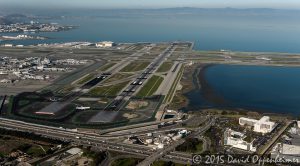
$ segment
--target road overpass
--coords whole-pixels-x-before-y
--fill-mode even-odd
[[[105,150],[113,151],[122,153],[135,155],[146,158],[150,156],[151,157],[155,151],[151,147],[132,144],[119,143],[109,140],[103,136],[99,135],[95,133],[90,133],[78,132],[78,131],[48,126],[31,123],[20,121],[2,118],[0,118],[0,128],[11,130],[26,132],[32,133],[59,140],[72,142],[75,145],[93,146],[93,147]],[[179,156],[179,154],[175,153],[171,153],[162,157],[162,160],[167,161],[172,161],[184,164],[191,163],[191,158],[187,155],[183,155]],[[171,147],[168,148],[168,152],[175,148]],[[185,140],[180,140],[178,144],[183,143]]]
[[[175,150],[176,147],[184,143],[185,142],[185,138],[180,140],[176,141],[167,147],[162,149],[155,152],[151,155],[148,157],[143,161],[138,164],[138,166],[148,166],[152,164],[152,163],[170,152]],[[194,132],[186,138],[190,138],[201,135],[207,130],[214,124],[215,120],[214,118],[211,118],[209,122],[208,123],[203,126],[205,127],[200,128],[196,131]],[[168,154],[172,156],[168,156],[170,157],[173,157],[174,153],[172,153]],[[182,157],[186,158],[184,156],[180,156],[174,155],[177,157]]]

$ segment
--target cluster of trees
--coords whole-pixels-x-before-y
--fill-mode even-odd
[[[187,152],[191,152],[195,153],[199,151],[200,149],[198,148],[202,147],[203,142],[200,140],[196,138],[187,138],[184,144],[181,145],[176,148],[177,151]]]
[[[94,151],[90,149],[92,148],[87,148],[89,149],[85,149],[83,155],[84,156],[90,158],[94,159],[93,160],[92,166],[98,166],[107,156],[106,152],[104,151]]]

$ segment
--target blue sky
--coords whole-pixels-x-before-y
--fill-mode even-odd
[[[45,7],[49,8],[53,7],[58,8],[78,7],[99,8],[153,8],[176,7],[192,7],[215,8],[231,7],[242,8],[287,8],[300,9],[300,0],[0,0],[0,6],[5,7]]]

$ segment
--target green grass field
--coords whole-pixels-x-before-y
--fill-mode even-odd
[[[92,89],[89,93],[89,95],[94,96],[115,96],[131,81],[128,81],[124,82],[117,84],[109,86],[95,87],[97,88]]]
[[[102,71],[105,71],[114,66],[115,65],[117,64],[115,63],[108,63],[103,66],[99,68],[101,69],[98,70]]]
[[[153,75],[155,76],[152,76],[136,95],[138,97],[147,97],[153,95],[156,91],[164,79],[162,79],[164,78],[159,76]]]
[[[115,74],[108,79],[104,81],[106,83],[120,80],[126,78],[127,78],[133,75],[134,74],[124,73],[117,73]]]
[[[130,72],[139,71],[145,69],[150,63],[151,62],[141,61],[135,61],[133,62],[132,62],[126,66],[120,71],[123,72]]]
[[[85,76],[76,82],[78,84],[83,84],[90,80],[95,76],[91,74],[89,74]]]
[[[157,72],[167,72],[172,68],[173,64],[172,62],[165,62],[158,68]]]
[[[50,147],[45,146],[41,146],[33,145],[35,146],[31,146],[26,152],[27,154],[37,157],[41,157],[45,155],[46,155],[46,153],[49,148]]]

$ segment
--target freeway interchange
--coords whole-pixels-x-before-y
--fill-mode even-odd
[[[71,142],[75,145],[93,146],[93,147],[105,150],[120,152],[122,153],[135,155],[146,158],[140,165],[149,165],[157,159],[161,159],[165,161],[173,161],[177,163],[182,163],[184,164],[191,163],[191,155],[186,153],[178,152],[174,151],[177,145],[184,143],[185,139],[181,139],[161,150],[154,150],[151,148],[146,146],[131,144],[119,143],[110,140],[116,138],[116,136],[107,136],[94,133],[83,132],[61,128],[35,124],[26,122],[8,119],[0,118],[0,127],[6,129],[32,133],[55,139]],[[202,134],[214,123],[214,119],[210,118],[208,122],[202,127],[193,132],[193,133],[187,137],[190,137],[198,136]],[[149,132],[146,129],[144,132],[145,133]]]

